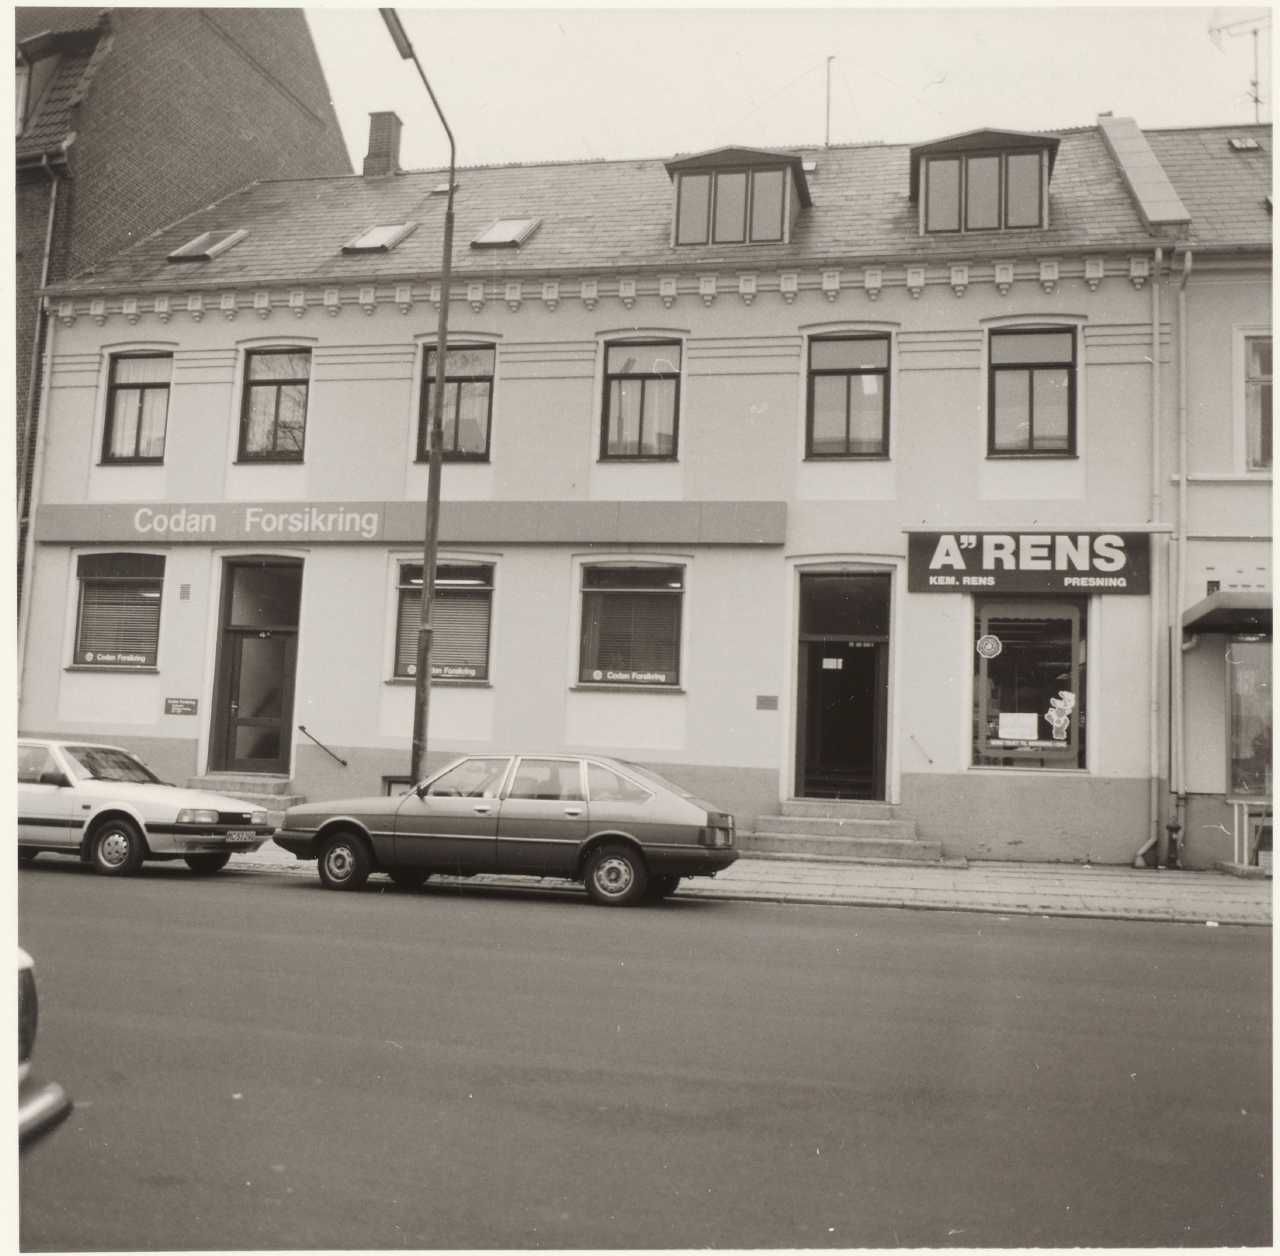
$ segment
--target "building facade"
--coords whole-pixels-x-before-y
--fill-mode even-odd
[[[20,6],[14,10],[17,72],[16,207],[16,366],[20,533],[25,537],[42,368],[40,353],[44,332],[39,293],[43,285],[86,271],[146,235],[261,177],[348,174],[351,167],[302,10],[159,8],[116,9]]]
[[[1248,127],[1145,133],[1125,118],[1054,134],[988,130],[908,147],[875,144],[783,153],[734,147],[677,159],[460,170],[453,285],[440,291],[444,174],[398,170],[398,119],[375,114],[364,176],[260,184],[197,213],[50,293],[48,420],[40,453],[21,711],[24,731],[92,735],[136,748],[171,778],[248,773],[312,799],[391,789],[408,772],[437,310],[449,299],[440,567],[436,576],[429,763],[483,748],[591,749],[642,761],[736,812],[749,844],[803,838],[806,817],[881,832],[918,856],[1118,863],[1178,857],[1199,867],[1232,858],[1232,782],[1246,740],[1258,737],[1271,623],[1204,620],[1199,588],[1269,590],[1269,128]],[[1249,680],[1206,644],[1217,632],[1251,668]],[[1247,216],[1219,214],[1218,198],[1252,199]],[[1218,759],[1198,729],[1217,720]]]

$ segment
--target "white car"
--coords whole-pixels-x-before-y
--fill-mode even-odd
[[[122,748],[74,740],[27,739],[18,742],[18,857],[21,865],[45,850],[74,854],[104,875],[136,874],[144,860],[184,860],[196,874],[212,874],[224,867],[232,853],[257,850],[272,833],[266,811],[239,799],[165,784],[134,754]]]

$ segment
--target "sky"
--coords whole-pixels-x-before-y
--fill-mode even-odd
[[[1089,125],[1104,110],[1133,117],[1146,128],[1252,122],[1253,40],[1246,27],[1267,9],[1154,5],[890,8],[720,5],[605,7],[582,0],[568,7],[540,8],[514,0],[504,8],[451,7],[448,0],[429,9],[397,9],[456,139],[459,166],[508,162],[666,157],[732,144],[762,147],[822,145],[860,142],[917,143],[980,127],[1032,130]],[[448,144],[412,62],[400,59],[375,7],[347,5],[306,9],[356,172],[367,149],[369,112],[394,110],[404,122],[401,163],[406,170],[447,166]],[[1264,121],[1270,121],[1270,28],[1258,39]],[[1234,22],[1215,42],[1209,30]]]

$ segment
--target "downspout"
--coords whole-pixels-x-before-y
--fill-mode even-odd
[[[1163,636],[1158,585],[1159,564],[1151,562],[1151,591],[1149,607],[1148,730],[1149,757],[1148,836],[1134,856],[1134,867],[1146,867],[1145,857],[1154,845],[1157,849],[1157,866],[1164,866],[1167,856],[1167,837],[1161,842],[1159,777],[1161,764],[1159,687],[1160,673],[1160,645]],[[1161,511],[1161,397],[1160,368],[1161,328],[1160,289],[1164,250],[1158,246],[1155,250],[1151,290],[1151,470],[1149,524],[1159,524]]]
[[[1172,715],[1173,719],[1170,774],[1170,785],[1175,805],[1174,821],[1179,835],[1186,834],[1186,771],[1184,713],[1185,653],[1189,646],[1182,641],[1181,624],[1182,603],[1185,596],[1188,498],[1189,441],[1188,432],[1189,391],[1188,332],[1188,303],[1187,284],[1193,269],[1193,252],[1188,248],[1183,254],[1183,265],[1178,294],[1178,328],[1177,467],[1177,517],[1173,541],[1175,549],[1170,595]]]

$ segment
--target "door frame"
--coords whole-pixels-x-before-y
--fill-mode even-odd
[[[292,762],[292,723],[296,682],[299,624],[274,626],[268,629],[235,629],[228,626],[234,585],[234,571],[242,567],[271,567],[297,569],[301,586],[304,559],[275,555],[236,555],[222,558],[222,582],[215,633],[214,681],[212,690],[208,768],[209,772],[236,772],[266,775],[289,775]],[[264,772],[259,768],[236,767],[229,742],[232,728],[229,705],[233,685],[239,673],[240,652],[227,649],[230,638],[242,639],[262,631],[292,638],[291,661],[283,687],[281,703],[281,752],[274,771]],[[301,589],[299,599],[299,621],[301,614]]]

